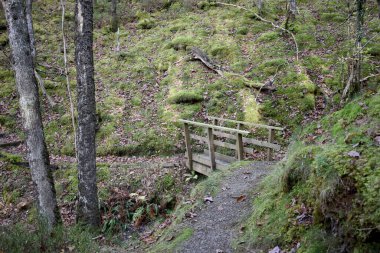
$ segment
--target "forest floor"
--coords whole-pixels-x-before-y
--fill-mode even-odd
[[[205,206],[200,209],[194,218],[186,221],[184,225],[193,229],[193,233],[191,237],[182,244],[175,252],[191,252],[204,253],[213,252],[222,253],[233,252],[233,242],[238,239],[240,234],[244,231],[245,227],[241,225],[242,223],[252,211],[252,201],[259,193],[255,191],[256,187],[261,181],[261,179],[271,171],[269,168],[272,163],[266,162],[254,162],[248,166],[237,169],[224,180],[221,184],[221,191],[213,198],[205,197]],[[243,241],[237,243],[243,244]]]

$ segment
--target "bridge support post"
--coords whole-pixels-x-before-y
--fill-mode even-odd
[[[213,129],[209,127],[207,131],[208,139],[209,152],[210,156],[211,169],[214,170],[216,169],[215,149],[214,140]]]
[[[193,170],[193,160],[191,146],[191,142],[189,129],[189,125],[188,123],[184,123],[184,133],[186,149],[188,161],[188,165],[190,170]]]
[[[237,146],[237,150],[236,148],[237,153],[237,157],[239,161],[243,160],[244,159],[244,155],[243,140],[242,134],[238,133],[237,136],[236,144]]]
[[[273,143],[274,139],[274,131],[273,129],[269,129],[268,137],[268,141],[269,143]],[[273,152],[271,148],[268,148],[267,153],[267,159],[268,161],[272,161]]]

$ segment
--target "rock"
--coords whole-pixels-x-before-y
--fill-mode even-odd
[[[276,246],[276,247],[269,251],[268,253],[281,253],[281,250],[279,246]]]
[[[348,151],[348,156],[355,158],[359,158],[360,157],[360,153],[356,151],[350,151],[349,153]]]

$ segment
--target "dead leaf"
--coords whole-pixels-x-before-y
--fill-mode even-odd
[[[151,244],[155,243],[157,239],[153,236],[149,236],[144,238],[141,240],[147,244]]]
[[[165,240],[167,241],[172,241],[175,237],[176,236],[172,235],[170,237]]]
[[[247,197],[246,195],[242,195],[237,197],[236,196],[236,201],[239,202],[245,201]]]

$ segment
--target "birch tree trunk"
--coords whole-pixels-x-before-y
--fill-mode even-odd
[[[3,0],[2,3],[6,14],[6,18],[8,23],[9,39],[13,57],[17,89],[20,97],[20,108],[23,120],[23,126],[27,136],[26,141],[28,152],[28,159],[31,170],[32,178],[36,186],[38,194],[37,204],[39,215],[46,220],[48,227],[51,228],[60,221],[59,211],[57,206],[55,188],[52,173],[49,167],[50,163],[45,141],[41,116],[37,82],[34,73],[34,68],[33,59],[28,30],[28,25],[25,12],[23,0]]]
[[[96,226],[100,226],[100,215],[98,203],[96,172],[96,157],[95,138],[96,116],[95,93],[93,56],[93,4],[92,0],[76,0],[76,6],[75,10],[76,16],[76,42],[75,57],[77,73],[77,88],[78,96],[77,100],[78,116],[78,138],[77,142],[78,148],[78,167],[79,191],[78,195],[79,197],[77,211],[77,222],[83,223],[87,225]]]
[[[353,91],[355,92],[360,90],[361,88],[361,72],[363,57],[362,50],[363,28],[364,20],[365,4],[366,0],[357,0],[357,10],[356,31],[356,42],[354,55],[354,66],[353,85],[354,83]]]
[[[289,0],[289,9],[290,19],[293,20],[294,20],[297,12],[296,0]]]

